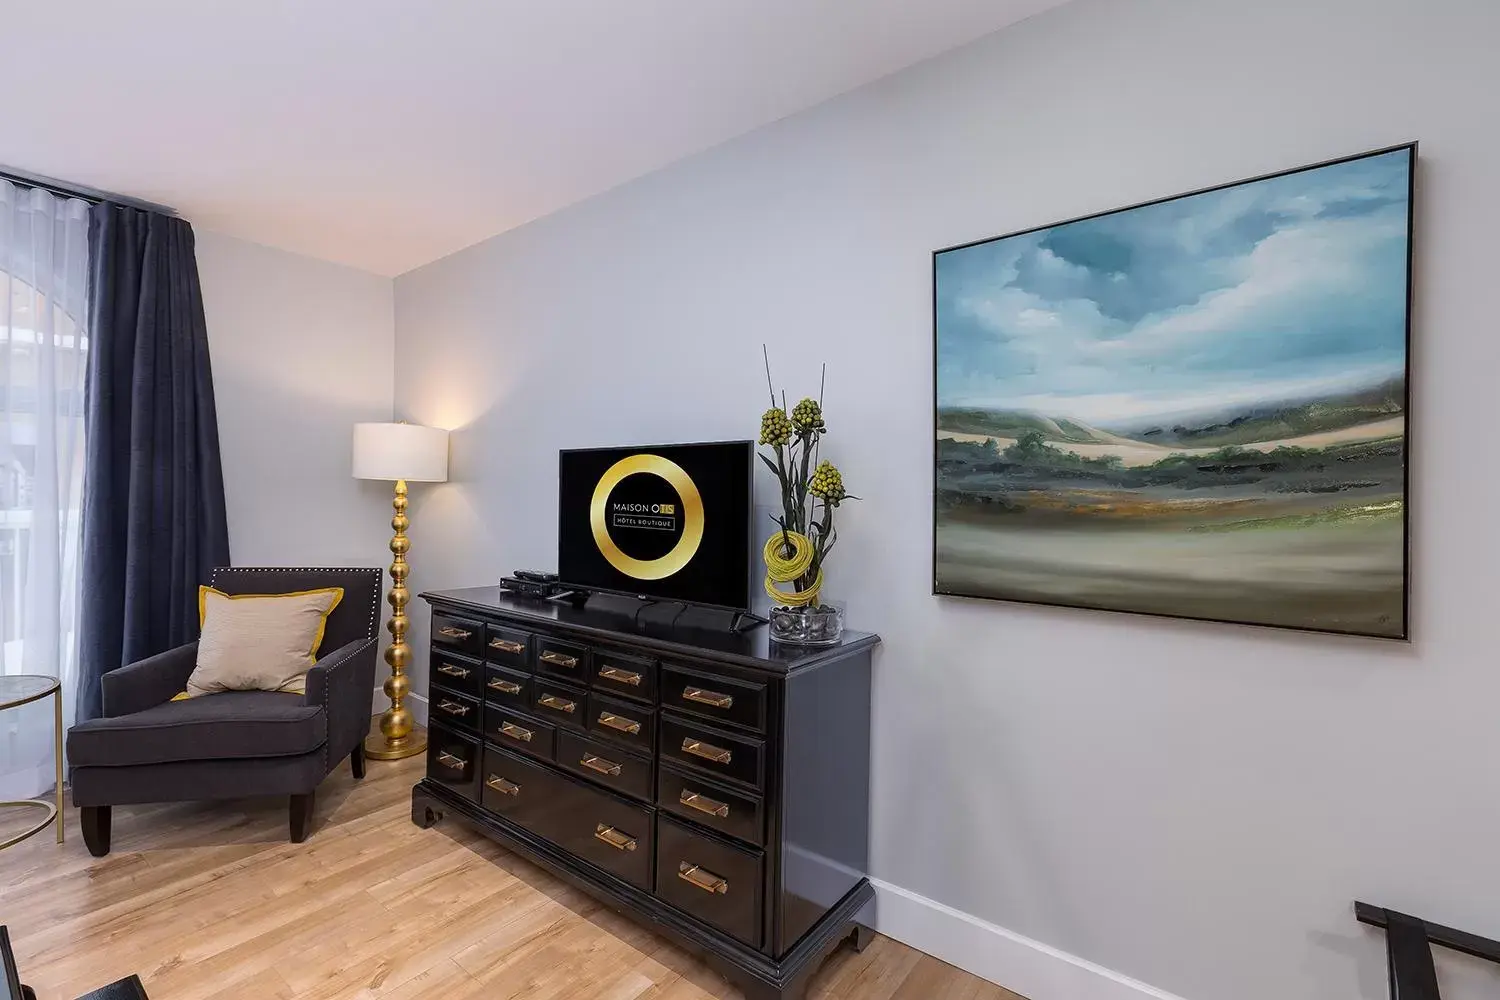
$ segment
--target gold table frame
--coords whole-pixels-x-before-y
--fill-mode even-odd
[[[55,821],[57,844],[64,843],[64,789],[62,700],[61,683],[57,678],[41,675],[9,675],[10,678],[42,680],[50,683],[45,688],[29,695],[7,700],[0,696],[0,711],[20,707],[50,696],[54,698],[54,748],[56,775],[55,804],[40,800],[0,801],[0,807],[16,806],[41,809],[47,814],[40,822],[24,832],[0,841],[0,851],[11,847],[41,832]]]

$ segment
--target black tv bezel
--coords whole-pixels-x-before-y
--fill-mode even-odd
[[[562,568],[561,483],[562,463],[566,455],[606,452],[648,452],[659,449],[740,445],[744,447],[747,471],[747,498],[744,534],[746,545],[746,570],[743,582],[745,604],[731,605],[656,595],[636,589],[618,589],[574,583],[559,575],[558,587],[580,593],[617,596],[664,604],[680,604],[686,606],[735,613],[750,612],[754,593],[752,588],[755,509],[754,504],[754,489],[756,442],[753,438],[708,441],[666,442],[644,445],[621,445],[582,447],[558,449],[558,492],[559,520],[557,536],[557,563],[559,574]]]

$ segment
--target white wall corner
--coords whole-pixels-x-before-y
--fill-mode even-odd
[[[884,881],[871,878],[877,893],[877,929],[883,934],[1033,1000],[1185,1000],[1177,996]]]

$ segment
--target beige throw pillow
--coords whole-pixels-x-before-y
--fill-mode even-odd
[[[187,683],[187,697],[195,697],[224,691],[257,690],[304,693],[307,670],[314,664],[329,616],[344,595],[341,587],[285,594],[263,595],[229,595],[208,587],[199,587],[201,630],[196,665]]]

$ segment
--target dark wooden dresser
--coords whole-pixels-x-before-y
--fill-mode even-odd
[[[427,773],[413,790],[413,821],[425,828],[445,817],[461,820],[700,955],[754,1000],[800,1000],[821,960],[847,939],[862,949],[872,933],[875,894],[868,880],[871,653],[879,639],[870,633],[846,632],[841,644],[823,649],[770,643],[764,627],[740,635],[723,629],[724,615],[596,595],[583,607],[513,598],[492,587],[421,594],[432,607]]]

